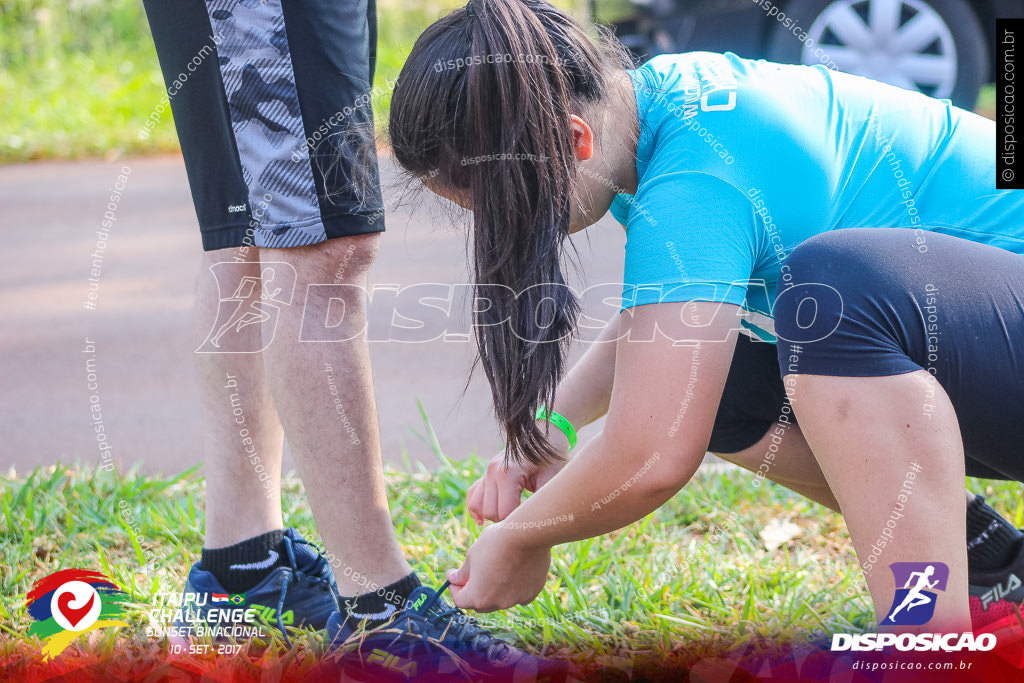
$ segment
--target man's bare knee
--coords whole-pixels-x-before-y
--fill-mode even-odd
[[[258,259],[258,250],[254,247],[247,249],[243,248],[227,248],[202,252],[199,272],[197,278],[196,290],[199,295],[218,297],[222,294],[226,296],[235,290],[244,277],[260,277],[260,269]]]
[[[377,254],[379,241],[379,232],[333,239],[314,245],[281,249],[262,248],[260,256],[262,263],[281,262],[289,263],[295,270],[300,283],[315,284],[330,284],[361,283]]]
[[[380,232],[341,238],[333,241],[339,243],[341,253],[334,273],[333,282],[340,284],[361,282],[377,256],[379,244]]]

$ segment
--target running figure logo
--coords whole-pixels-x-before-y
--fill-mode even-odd
[[[296,278],[295,270],[290,264],[281,262],[259,264],[259,275],[252,275],[252,264],[236,262],[222,262],[212,265],[210,269],[216,280],[219,293],[219,302],[217,314],[206,340],[195,351],[199,353],[255,353],[267,348],[273,338],[281,308],[292,304]],[[246,329],[255,324],[255,329]]]
[[[937,562],[901,562],[891,564],[890,568],[893,573],[896,585],[901,587],[896,589],[893,603],[883,622],[886,625],[923,625],[933,617],[937,596],[936,591],[945,591],[949,574],[947,565]]]

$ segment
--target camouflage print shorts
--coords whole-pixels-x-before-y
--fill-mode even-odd
[[[202,235],[204,250],[249,246],[280,248],[314,244],[328,239],[384,230],[371,107],[373,60],[376,38],[375,4],[370,0],[146,0],[145,4],[167,89],[166,96],[139,130],[142,137],[155,127],[168,103],[173,112]]]

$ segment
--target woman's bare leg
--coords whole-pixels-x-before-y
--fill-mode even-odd
[[[751,471],[806,497],[835,511],[839,511],[839,505],[798,425],[776,422],[756,444],[738,453],[715,453],[718,457]]]
[[[938,594],[933,618],[923,626],[900,628],[932,632],[970,631],[965,535],[964,456],[957,417],[945,392],[924,370],[890,377],[836,377],[813,375],[787,375],[786,381],[800,425],[843,512],[873,598],[880,628],[892,603],[896,586],[887,566],[895,562],[939,562],[949,566],[949,580],[945,591]],[[925,404],[932,406],[929,414],[922,409]]]

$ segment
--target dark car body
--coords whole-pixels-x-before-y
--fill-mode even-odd
[[[778,62],[813,63],[804,38],[818,20],[840,5],[858,10],[867,24],[874,3],[900,4],[901,19],[908,15],[907,24],[919,13],[949,40],[923,46],[911,58],[944,58],[945,77],[935,77],[940,83],[911,83],[905,78],[896,82],[878,71],[847,69],[833,62],[832,67],[915,88],[937,97],[948,97],[961,106],[974,107],[981,85],[993,79],[996,50],[996,18],[1024,17],[1024,0],[793,0],[651,0],[647,2],[635,2],[632,15],[614,24],[615,33],[640,60],[662,53],[705,50],[718,52],[731,51],[744,57],[763,58]],[[865,58],[890,65],[899,64],[899,54],[890,58],[883,40],[879,39],[876,54]],[[871,49],[862,49],[858,54],[864,56]]]

